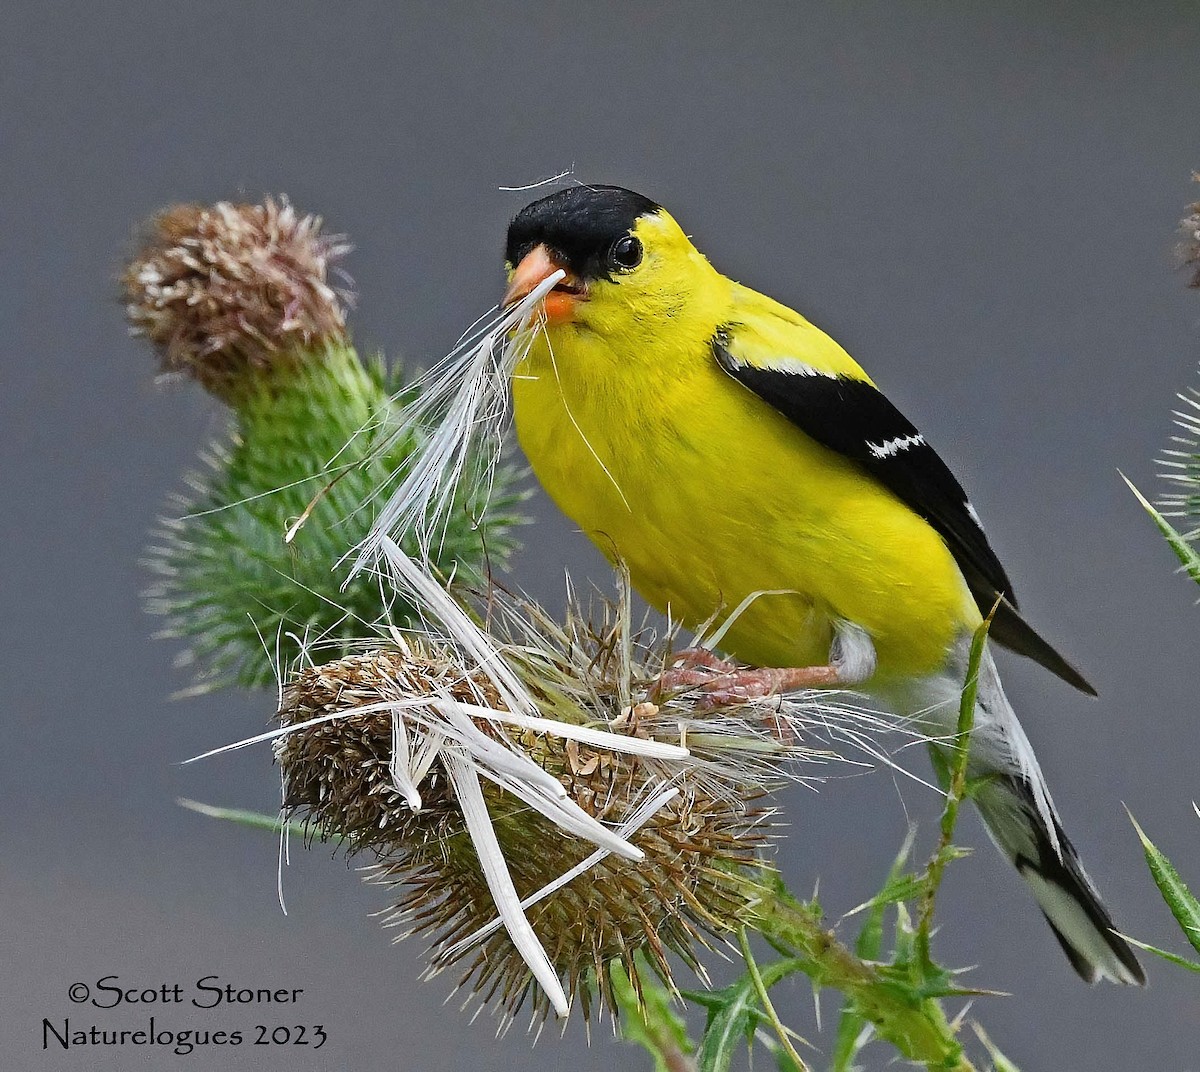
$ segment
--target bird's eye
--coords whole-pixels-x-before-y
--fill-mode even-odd
[[[615,269],[626,270],[634,268],[641,262],[643,255],[643,246],[639,239],[631,235],[625,235],[614,243],[609,254],[609,261]]]

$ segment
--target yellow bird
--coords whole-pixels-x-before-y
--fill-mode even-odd
[[[734,696],[761,695],[807,685],[852,686],[940,734],[954,731],[971,633],[1002,595],[990,636],[1089,693],[1095,690],[1019,616],[1009,581],[959,483],[918,430],[894,407],[842,347],[796,312],[721,275],[665,210],[642,195],[614,186],[573,186],[534,201],[508,227],[508,306],[560,269],[567,274],[544,299],[546,326],[512,378],[518,438],[542,486],[610,559],[624,561],[638,590],[652,605],[695,628],[721,614],[733,620],[721,643],[726,653],[759,669],[739,670],[696,653],[670,680],[708,684]],[[984,658],[968,773],[989,776],[974,797],[993,840],[1023,875],[1074,968],[1087,981],[1144,982],[1143,971],[1106,910],[1063,830],[1034,753],[1007,700],[991,657]]]

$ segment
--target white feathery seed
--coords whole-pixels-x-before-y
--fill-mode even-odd
[[[569,1004],[557,973],[540,941],[534,932],[523,909],[493,827],[475,768],[465,756],[449,748],[444,754],[444,762],[487,882],[502,921],[520,955],[549,999],[556,1014],[563,1018],[569,1011]]]
[[[472,456],[478,453],[490,473],[498,463],[510,414],[509,383],[514,369],[529,350],[542,317],[540,301],[566,274],[561,270],[552,273],[517,304],[488,317],[467,332],[453,351],[411,386],[415,401],[405,407],[406,418],[393,436],[416,435],[419,445],[401,483],[381,509],[367,537],[358,549],[350,576],[381,562],[385,537],[399,543],[406,534],[413,533],[424,553],[441,540],[454,493]]]

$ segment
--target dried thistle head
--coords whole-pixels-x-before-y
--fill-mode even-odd
[[[456,810],[444,773],[433,771],[422,794],[418,812],[397,785],[393,769],[397,723],[394,705],[441,692],[467,702],[498,701],[489,683],[462,678],[459,668],[442,653],[414,642],[402,650],[376,649],[303,670],[284,688],[278,717],[283,726],[296,726],[340,712],[353,712],[352,716],[319,722],[279,739],[275,753],[284,775],[284,807],[303,812],[319,839],[342,838],[351,853],[368,848],[385,851],[390,845],[413,838],[421,839],[441,823],[463,830],[461,814]]]
[[[321,235],[321,217],[297,214],[287,200],[266,198],[262,204],[174,205],[150,221],[146,241],[120,278],[132,333],[146,336],[156,347],[165,373],[187,373],[225,402],[272,371],[297,367],[307,353],[346,340],[345,307],[350,295],[328,283],[328,273],[350,248],[337,236]]]
[[[1181,267],[1188,269],[1191,273],[1188,285],[1194,288],[1200,288],[1200,200],[1189,207],[1188,214],[1180,222],[1179,230],[1183,237],[1176,249]],[[1200,173],[1193,173],[1193,181],[1200,182]]]
[[[834,758],[801,743],[800,729],[835,722],[838,708],[826,696],[803,696],[712,711],[694,693],[648,702],[645,691],[668,657],[666,645],[633,637],[625,603],[597,626],[576,612],[560,627],[529,603],[501,599],[493,601],[492,634],[553,728],[508,711],[489,678],[443,645],[405,639],[402,648],[375,650],[300,672],[285,691],[277,749],[289,807],[307,816],[320,837],[344,837],[350,852],[369,849],[378,857],[370,877],[397,892],[388,922],[431,936],[430,974],[457,967],[462,985],[509,1020],[528,999],[536,1021],[577,1001],[587,1021],[615,1006],[608,970],[615,960],[637,988],[639,957],[672,986],[672,955],[703,976],[700,949],[752,918],[745,877],[771,833],[763,798],[797,761]],[[640,860],[596,845],[532,795],[537,776],[547,776],[575,810],[637,847]],[[500,860],[534,936],[532,953],[504,914],[487,868]],[[463,764],[480,774],[489,833],[483,838],[464,801]],[[548,959],[554,978],[535,977],[537,953]],[[532,768],[514,779],[504,773],[524,762]]]
[[[408,651],[378,650],[302,672],[285,694],[281,717],[293,726],[341,710],[349,713],[281,738],[277,751],[289,805],[305,812],[320,835],[346,837],[351,852],[370,847],[379,856],[371,878],[397,891],[397,899],[387,918],[432,936],[431,974],[461,964],[461,983],[510,1016],[529,998],[538,1019],[552,1007],[505,928],[494,926],[497,909],[475,844],[446,771],[435,760],[421,793],[420,811],[412,810],[391,774],[396,728],[385,704],[444,688],[471,704],[487,684],[463,679],[443,656],[411,646]],[[629,838],[645,856],[637,861],[608,854],[528,910],[529,921],[571,998],[589,1021],[604,1006],[615,1009],[607,967],[616,959],[638,986],[637,953],[645,956],[664,980],[671,980],[671,953],[702,974],[697,948],[743,922],[748,907],[736,874],[754,862],[767,834],[761,799],[767,788],[760,779],[689,778],[683,765],[672,771],[664,762],[528,730],[501,731],[495,722],[479,720],[480,731],[521,751],[558,782],[588,816],[617,827],[671,782],[680,789]],[[490,820],[517,894],[523,901],[578,867],[596,851],[593,843],[564,833],[550,819],[489,780],[482,789]],[[611,731],[645,739],[679,742],[681,706],[643,703],[610,721],[611,709],[588,713]]]
[[[614,960],[640,991],[639,956],[673,989],[672,955],[704,979],[701,950],[752,919],[743,871],[754,865],[768,833],[761,784],[748,788],[745,796],[713,795],[694,785],[685,785],[630,838],[646,856],[639,862],[608,854],[526,911],[531,925],[586,1023],[617,1007],[608,972]],[[505,1020],[511,1020],[528,1000],[535,1023],[546,1016],[552,1006],[504,929],[493,926],[496,916],[471,839],[462,831],[395,848],[383,858],[370,877],[396,891],[396,900],[386,919],[389,924],[430,934],[433,939],[429,976],[452,969],[459,973],[457,985],[470,991],[482,1005],[496,1004]],[[493,794],[488,806],[517,892],[525,901],[561,876],[583,867],[594,846],[565,835],[542,816],[519,808],[516,801]],[[587,813],[614,822],[650,798],[643,760],[554,741],[541,750],[540,763],[558,778]]]

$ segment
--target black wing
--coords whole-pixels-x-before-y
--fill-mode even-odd
[[[715,357],[726,373],[764,400],[816,442],[859,464],[941,534],[955,559],[981,612],[986,615],[1001,598],[989,633],[999,644],[1030,657],[1083,692],[1095,695],[1094,687],[1020,616],[1009,579],[988,541],[976,514],[958,480],[915,427],[879,390],[865,381],[808,370],[795,371],[757,367],[738,360],[728,349],[729,338],[722,333],[712,341]]]

